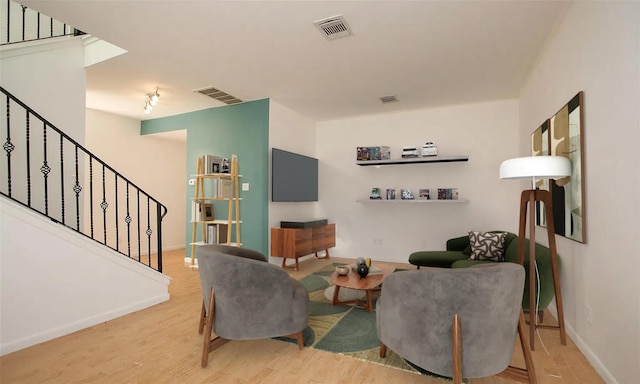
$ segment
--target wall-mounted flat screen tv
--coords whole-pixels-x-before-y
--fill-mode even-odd
[[[318,160],[315,158],[278,149],[273,147],[272,152],[272,202],[309,202],[318,201]]]

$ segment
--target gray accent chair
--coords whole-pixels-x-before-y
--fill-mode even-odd
[[[526,340],[525,324],[521,304],[524,286],[525,271],[521,265],[513,263],[497,263],[488,265],[484,264],[469,268],[459,269],[425,268],[419,270],[397,272],[387,277],[382,286],[381,296],[377,302],[377,333],[381,342],[380,356],[385,358],[387,347],[411,363],[432,373],[453,378],[454,383],[461,383],[462,378],[477,378],[499,374],[508,378],[536,383],[536,378],[528,342]],[[526,369],[509,366],[514,349],[516,333],[519,333],[526,365]]]
[[[204,341],[202,357],[202,368],[207,366],[209,353],[230,340],[258,339],[285,336],[297,338],[299,349],[303,348],[302,331],[307,327],[309,312],[309,294],[304,285],[289,276],[287,272],[276,266],[268,263],[265,256],[259,252],[244,248],[222,245],[204,245],[195,247],[204,299],[200,318],[199,333],[204,333]],[[212,333],[216,335],[212,340]]]

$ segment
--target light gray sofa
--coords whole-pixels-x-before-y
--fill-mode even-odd
[[[200,322],[200,332],[205,331],[202,366],[206,367],[208,360],[208,353],[229,340],[258,339],[292,335],[297,338],[299,347],[303,347],[302,332],[307,325],[309,310],[309,295],[304,285],[289,276],[287,272],[276,266],[266,262],[266,257],[257,251],[224,245],[203,245],[196,248],[201,283],[204,299]],[[217,337],[211,340],[212,331]]]

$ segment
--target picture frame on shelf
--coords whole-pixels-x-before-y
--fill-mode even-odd
[[[205,221],[211,221],[215,220],[214,215],[214,208],[213,204],[205,203],[206,204],[202,204],[202,220]]]
[[[386,189],[386,199],[389,200],[395,200],[396,198],[396,191],[395,189],[389,188],[390,189]]]
[[[202,155],[204,167],[204,174],[215,174],[221,172],[221,168],[222,160],[220,157],[212,155]]]
[[[401,196],[402,200],[414,200],[414,196],[411,190],[409,189],[401,189]]]
[[[458,188],[438,188],[438,200],[458,200],[459,194],[458,192]]]
[[[430,198],[430,189],[426,188],[423,188],[419,189],[419,199],[425,200],[429,200]]]

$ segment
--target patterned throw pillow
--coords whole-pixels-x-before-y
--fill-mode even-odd
[[[470,231],[469,234],[471,249],[471,253],[470,260],[481,260],[504,261],[504,246],[506,235],[506,233],[489,233]]]

